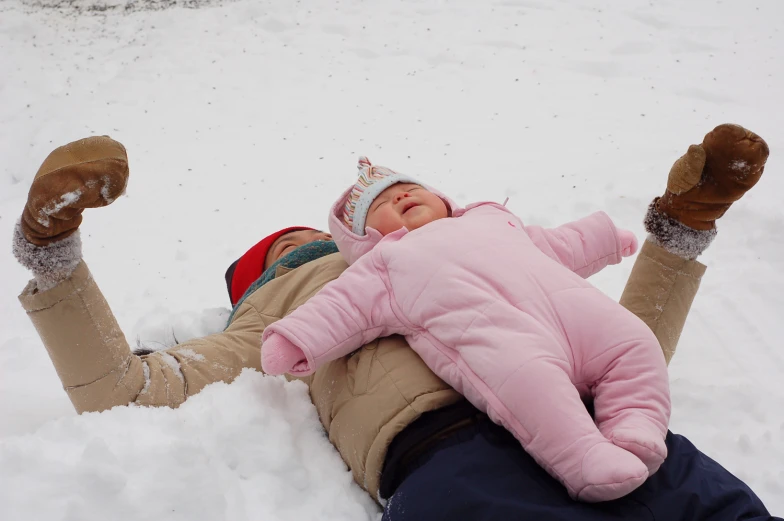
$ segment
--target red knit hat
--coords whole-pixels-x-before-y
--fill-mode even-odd
[[[304,230],[316,230],[308,227],[290,227],[278,231],[264,238],[251,248],[229,267],[225,275],[227,286],[232,306],[236,304],[252,284],[263,274],[267,253],[274,242],[279,238],[287,233]]]

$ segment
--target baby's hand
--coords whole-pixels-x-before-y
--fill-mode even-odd
[[[272,332],[269,337],[263,342],[261,355],[262,361],[262,368],[265,373],[272,375],[278,375],[288,373],[297,376],[303,376],[313,372],[303,351],[283,336]]]
[[[638,248],[638,242],[633,232],[626,230],[622,229],[618,229],[618,235],[620,240],[621,248],[621,252],[623,257],[627,257],[632,255],[637,252]]]

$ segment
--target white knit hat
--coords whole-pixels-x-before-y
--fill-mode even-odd
[[[343,220],[346,225],[355,234],[359,236],[365,236],[365,225],[369,209],[373,201],[386,189],[398,183],[422,184],[413,178],[396,172],[388,168],[379,166],[373,166],[367,157],[361,156],[358,162],[359,177],[353,188],[347,197],[343,211]]]

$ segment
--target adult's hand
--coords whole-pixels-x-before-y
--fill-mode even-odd
[[[27,241],[38,246],[45,246],[68,237],[77,230],[82,220],[82,213],[85,208],[94,208],[109,205],[125,191],[129,174],[127,153],[123,145],[107,136],[95,136],[70,143],[54,150],[44,161],[33,180],[21,220],[22,233]]]

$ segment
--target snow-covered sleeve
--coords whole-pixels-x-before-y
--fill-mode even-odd
[[[623,256],[621,242],[616,226],[607,214],[600,211],[579,220],[565,224],[556,228],[548,229],[537,226],[526,226],[525,230],[536,246],[547,255],[584,278],[591,276],[610,264],[616,264],[620,262]]]
[[[392,309],[391,297],[382,274],[386,272],[375,255],[368,253],[342,273],[340,277],[326,285],[321,291],[289,315],[266,328],[262,338],[262,369],[269,374],[287,373],[298,376],[310,374],[326,362],[340,358],[377,338],[397,333],[404,334],[405,328]]]

